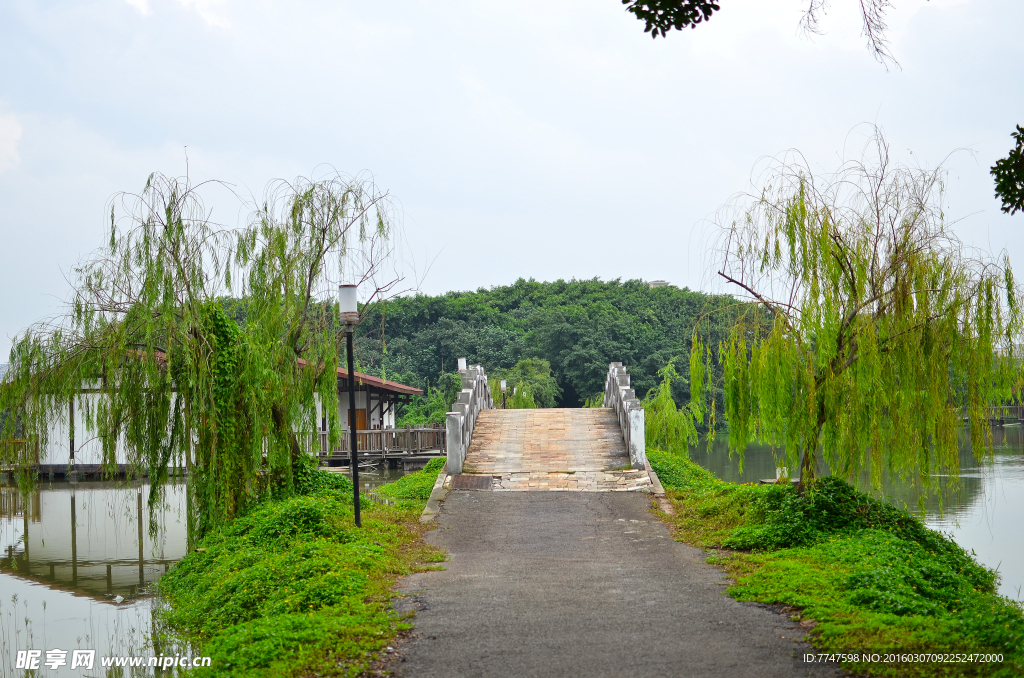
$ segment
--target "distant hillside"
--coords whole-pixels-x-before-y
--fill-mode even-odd
[[[680,374],[687,374],[691,338],[696,318],[735,302],[731,297],[715,296],[670,286],[651,288],[645,281],[598,280],[541,282],[520,279],[512,285],[432,296],[420,295],[395,299],[373,309],[357,332],[357,356],[363,371],[420,386],[437,385],[442,374],[454,372],[458,356],[483,365],[489,372],[514,366],[523,357],[539,357],[549,361],[562,392],[559,406],[580,406],[586,398],[602,391],[609,361],[621,361],[629,368],[637,394],[641,397],[657,383],[656,372],[674,357]],[[710,317],[716,330],[713,345],[724,335],[726,318],[719,312]],[[689,400],[688,385],[679,383],[674,394],[681,405]]]

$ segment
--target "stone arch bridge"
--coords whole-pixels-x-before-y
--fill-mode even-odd
[[[483,368],[478,365],[469,366],[462,374],[463,388],[447,419],[447,477],[443,480],[445,489],[470,489],[500,491],[641,491],[662,494],[660,486],[646,459],[644,439],[644,412],[630,384],[630,376],[621,363],[610,363],[602,408],[495,409]]]

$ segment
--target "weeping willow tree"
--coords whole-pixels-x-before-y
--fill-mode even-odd
[[[712,360],[722,362],[730,450],[740,452],[754,439],[783,447],[791,469],[799,467],[803,487],[812,481],[821,458],[835,474],[852,479],[869,466],[871,484],[879,487],[882,470],[927,487],[933,474],[957,476],[959,432],[966,417],[975,455],[992,453],[987,407],[1016,398],[1020,384],[1020,295],[1006,256],[996,259],[966,248],[951,230],[942,210],[943,173],[893,164],[884,137],[876,130],[862,161],[845,164],[836,174],[816,178],[802,162],[775,161],[761,194],[742,202],[741,215],[723,227],[718,274],[748,305],[724,342],[710,347],[698,328],[691,353],[691,386],[697,411],[706,412]]]
[[[170,467],[187,468],[191,534],[200,534],[243,510],[263,493],[292,490],[294,472],[305,458],[303,433],[316,430],[317,401],[322,403],[332,445],[339,439],[336,372],[341,336],[334,299],[338,282],[361,282],[369,302],[388,293],[401,278],[390,268],[395,243],[388,197],[368,181],[340,176],[272,183],[241,227],[227,229],[213,223],[196,187],[185,180],[152,175],[139,195],[123,194],[111,202],[109,242],[74,269],[72,298],[65,316],[29,328],[13,344],[9,370],[0,393],[9,439],[16,433],[26,444],[7,449],[5,462],[29,469],[46,446],[54,423],[74,427],[73,408],[82,413],[86,428],[76,439],[99,439],[105,472],[117,471],[119,454],[133,476],[149,475],[152,501],[158,500]],[[225,313],[223,299],[241,297],[245,320],[237,322]]]
[[[691,410],[694,406],[693,402],[679,409],[672,395],[672,383],[686,380],[675,368],[673,359],[657,372],[661,380],[658,386],[648,392],[642,403],[645,414],[645,442],[649,447],[677,453],[686,453],[689,445],[694,444],[699,440],[695,424],[697,418]]]

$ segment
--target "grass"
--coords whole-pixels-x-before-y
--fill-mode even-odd
[[[429,461],[421,471],[403,476],[396,481],[377,488],[377,493],[396,500],[412,500],[421,510],[424,503],[429,498],[438,475],[447,461],[443,458],[436,458]]]
[[[928,529],[911,514],[859,492],[840,479],[823,478],[803,497],[790,486],[738,485],[722,481],[681,455],[649,450],[648,457],[672,501],[676,515],[670,518],[681,540],[717,551],[708,561],[723,567],[735,582],[727,590],[735,599],[783,606],[800,611],[799,618],[814,620],[810,640],[819,652],[899,653],[930,652],[993,653],[1003,655],[1002,663],[844,663],[848,672],[884,676],[1024,676],[1024,614],[1021,604],[996,594],[998,576],[944,535]]]
[[[194,670],[197,676],[351,676],[360,674],[397,634],[412,626],[389,611],[396,578],[443,560],[443,554],[422,542],[418,516],[423,507],[422,486],[431,487],[438,473],[429,467],[401,479],[406,495],[393,507],[366,502],[362,506],[362,528],[354,528],[349,479],[317,470],[306,471],[300,483],[301,495],[260,503],[248,513],[206,536],[199,545],[160,580],[159,588],[168,603],[160,614],[162,625],[194,646],[198,654],[212,656],[212,667]]]

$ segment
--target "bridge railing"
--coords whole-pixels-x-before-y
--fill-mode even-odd
[[[409,428],[361,430],[356,431],[359,452],[383,455],[410,455],[435,450],[442,451],[446,450],[446,430],[442,428]],[[307,451],[323,459],[338,457],[348,458],[351,450],[350,433],[346,430],[342,435],[337,446],[331,447],[327,432],[320,431],[316,434],[306,436],[305,442]]]
[[[464,460],[470,445],[475,422],[480,411],[486,409],[493,409],[493,402],[484,369],[478,365],[472,365],[462,372],[462,389],[453,407],[453,411],[447,413],[446,427],[447,431],[447,471],[451,474],[461,474]]]
[[[612,362],[609,366],[604,397],[604,407],[614,409],[617,417],[630,458],[632,469],[642,469],[646,467],[645,427],[644,410],[634,391],[630,386],[630,375],[620,362]]]
[[[1000,423],[1006,421],[1019,421],[1024,420],[1024,406],[1018,405],[994,405],[984,408],[983,417],[993,423]],[[969,418],[969,412],[965,409],[961,411],[961,418],[966,422]]]

